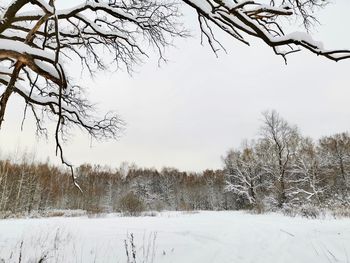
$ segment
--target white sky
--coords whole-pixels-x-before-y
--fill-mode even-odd
[[[122,161],[134,162],[139,166],[160,168],[164,166],[176,167],[182,170],[199,171],[206,168],[213,169],[222,168],[221,157],[230,147],[239,147],[242,140],[256,137],[260,125],[261,112],[268,109],[276,109],[285,119],[299,127],[303,134],[316,139],[323,135],[350,130],[350,97],[349,76],[350,60],[336,63],[314,55],[306,51],[289,56],[288,66],[261,42],[251,41],[252,47],[247,47],[218,31],[217,35],[229,53],[221,53],[217,59],[207,45],[201,47],[195,15],[185,9],[187,16],[185,20],[195,37],[176,41],[176,47],[168,49],[166,53],[169,62],[159,68],[155,58],[138,67],[132,77],[123,72],[99,74],[94,80],[79,80],[90,87],[90,96],[94,102],[98,102],[102,113],[109,110],[116,110],[127,124],[126,130],[119,140],[100,143],[94,141],[91,146],[88,136],[77,132],[65,146],[66,157],[75,165],[87,162],[118,167]],[[26,122],[24,132],[20,131],[21,117],[24,109],[18,107],[18,100],[13,98],[0,134],[0,144],[2,155],[16,150],[34,152],[38,159],[55,161],[53,138],[37,140],[31,122]],[[319,13],[321,24],[314,29],[313,37],[324,42],[326,48],[350,48],[350,36],[345,30],[350,23],[350,1],[338,0]]]

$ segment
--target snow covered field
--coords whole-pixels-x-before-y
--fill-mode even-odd
[[[202,212],[196,213],[164,212],[155,217],[120,217],[111,215],[104,218],[89,218],[85,217],[69,218],[13,219],[0,221],[0,262],[19,262],[20,253],[23,262],[38,262],[40,258],[46,255],[45,262],[127,262],[124,239],[128,240],[129,252],[133,253],[130,247],[130,234],[133,232],[136,255],[136,262],[194,262],[206,263],[218,262],[222,263],[227,262],[233,263],[246,262],[258,263],[291,262],[295,263],[350,262],[350,219],[335,219],[313,220],[302,218],[291,218],[276,214],[254,215],[241,212]]]

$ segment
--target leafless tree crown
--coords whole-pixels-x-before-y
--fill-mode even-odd
[[[22,97],[26,103],[24,118],[27,110],[31,110],[36,120],[38,134],[46,134],[46,130],[42,123],[44,114],[56,120],[56,129],[55,133],[57,152],[60,156],[63,163],[73,167],[64,159],[61,143],[62,137],[69,127],[76,126],[88,132],[93,138],[100,139],[116,138],[122,122],[115,114],[109,113],[103,119],[94,118],[94,107],[84,96],[83,89],[69,77],[69,62],[73,59],[80,60],[82,67],[87,69],[91,74],[99,70],[103,70],[114,65],[118,67],[124,65],[129,72],[133,64],[138,63],[146,54],[142,47],[146,43],[157,48],[161,59],[164,47],[170,44],[174,36],[185,36],[186,33],[175,19],[180,15],[177,4],[171,2],[146,0],[118,1],[85,1],[71,9],[57,10],[54,1],[34,0],[30,1],[18,0],[1,7],[0,34],[0,80],[2,91],[0,99],[0,128],[3,122],[7,103],[11,95],[15,93]],[[108,52],[112,59],[106,60]]]

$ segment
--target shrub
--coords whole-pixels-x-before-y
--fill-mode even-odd
[[[304,217],[310,219],[324,218],[325,216],[325,211],[321,209],[321,208],[311,204],[305,204],[301,206],[293,205],[284,205],[282,209],[281,210],[282,214],[291,217],[299,216]]]
[[[337,219],[342,218],[350,218],[350,208],[348,207],[339,207],[332,209],[332,216]]]
[[[193,211],[193,207],[189,204],[184,201],[181,201],[177,208],[177,210],[182,211]]]
[[[130,192],[121,198],[119,205],[121,211],[124,215],[133,216],[138,216],[145,209],[143,201],[136,195],[132,192]]]
[[[304,205],[300,207],[300,214],[303,218],[304,217],[312,219],[315,219],[320,217],[321,213],[320,209],[314,206],[310,205]]]
[[[286,216],[293,217],[294,217],[298,214],[298,210],[297,208],[292,206],[284,205],[281,209],[282,214]]]

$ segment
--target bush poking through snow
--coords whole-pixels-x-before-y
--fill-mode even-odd
[[[300,213],[302,217],[311,218],[309,219],[314,219],[319,218],[322,213],[321,209],[318,208],[314,206],[310,205],[305,205],[300,207]]]
[[[141,212],[145,210],[145,207],[143,201],[136,195],[132,192],[130,192],[121,198],[119,205],[122,213],[127,216],[137,216],[141,214]]]
[[[332,210],[332,215],[335,219],[344,218],[350,218],[350,207],[339,207]]]
[[[305,204],[301,206],[288,206],[286,205],[280,210],[284,216],[294,217],[299,216],[310,219],[314,219],[325,218],[326,216],[326,211],[328,211],[318,207],[311,204]]]

